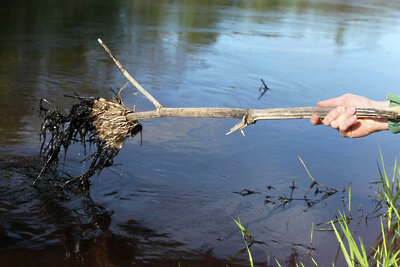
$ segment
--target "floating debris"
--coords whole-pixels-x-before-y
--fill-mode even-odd
[[[265,80],[261,79],[262,85],[259,89],[260,95],[258,99],[259,101],[267,91],[270,90],[270,89],[264,81]]]
[[[237,192],[233,192],[233,193],[243,195],[241,196],[245,196],[258,193],[258,192],[253,191],[248,189],[244,189],[242,190]]]
[[[275,189],[273,190],[277,190],[271,185],[267,185],[266,188],[267,186],[268,190]]]

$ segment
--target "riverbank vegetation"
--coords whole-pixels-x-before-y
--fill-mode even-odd
[[[365,244],[362,239],[358,236],[356,231],[352,229],[351,223],[354,219],[351,214],[351,184],[349,189],[347,205],[348,209],[344,211],[339,211],[339,215],[336,219],[319,225],[331,228],[327,229],[316,229],[332,231],[336,237],[341,253],[348,267],[359,266],[363,267],[372,266],[378,266],[387,267],[400,265],[400,224],[399,205],[398,200],[400,196],[400,167],[395,159],[393,171],[391,175],[387,172],[382,155],[380,152],[381,158],[381,167],[378,163],[379,179],[376,190],[377,204],[375,211],[376,215],[375,218],[380,220],[381,230],[373,244]],[[254,265],[250,249],[252,243],[245,239],[254,240],[252,236],[239,220],[234,220],[242,233],[243,237],[249,257],[250,266]],[[315,261],[311,255],[313,251],[314,227],[311,228],[310,252],[305,264],[301,262],[295,266],[318,266],[318,262]],[[337,256],[336,259],[332,259],[332,266],[336,266]],[[282,266],[278,260],[276,260],[277,266]]]

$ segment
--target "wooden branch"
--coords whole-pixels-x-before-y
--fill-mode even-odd
[[[241,130],[247,126],[253,124],[258,120],[294,119],[310,118],[314,114],[323,119],[334,107],[306,107],[284,108],[260,109],[223,108],[214,107],[198,108],[165,108],[149,93],[125,70],[121,64],[113,55],[109,48],[99,38],[98,41],[106,51],[123,74],[147,99],[155,105],[156,109],[151,111],[139,112],[132,112],[125,115],[129,121],[133,121],[157,118],[166,117],[186,117],[209,118],[227,118],[242,119],[240,123],[231,128],[229,134],[237,130]],[[389,119],[400,120],[400,107],[393,108],[385,108],[381,109],[369,108],[356,108],[356,114],[358,118]],[[264,82],[265,90],[269,89]]]
[[[184,108],[169,108],[163,107],[159,109],[150,111],[131,113],[127,114],[127,120],[141,120],[165,117],[187,117],[210,118],[228,118],[241,119],[246,115],[248,116],[247,120],[249,124],[251,124],[258,120],[296,119],[310,118],[312,114],[315,114],[321,118],[323,118],[335,107],[305,107],[283,108],[259,109],[226,108],[214,107]],[[391,108],[378,109],[372,108],[358,108],[356,111],[356,115],[360,118],[387,119],[400,119],[400,114],[397,109]]]
[[[111,51],[103,42],[99,37],[98,41],[100,44],[102,46],[112,59],[119,69],[130,82],[147,98],[150,102],[154,104],[157,109],[162,107],[162,105],[149,93],[126,71],[122,65],[114,56]]]
[[[310,118],[312,114],[315,114],[321,118],[323,118],[335,107],[306,107],[284,108],[260,109],[225,108],[210,107],[190,108],[168,108],[162,107],[156,110],[141,112],[133,112],[126,115],[127,119],[132,121],[166,117],[186,117],[209,118],[225,118],[242,119],[242,121],[234,127],[231,130],[228,134],[236,130],[240,130],[249,125],[253,124],[258,120],[296,119]],[[382,109],[368,108],[358,108],[356,111],[356,115],[360,118],[389,119],[399,119],[400,115],[399,110],[395,108],[386,108]]]

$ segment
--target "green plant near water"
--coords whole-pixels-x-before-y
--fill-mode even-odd
[[[400,262],[400,227],[399,205],[397,202],[400,196],[400,167],[396,160],[394,166],[393,174],[390,178],[385,167],[383,157],[380,150],[382,169],[378,166],[380,182],[376,194],[380,200],[380,204],[385,211],[380,217],[381,225],[381,232],[376,241],[371,248],[366,248],[361,238],[357,237],[358,243],[349,226],[349,222],[352,220],[351,215],[351,185],[349,189],[348,211],[349,215],[339,211],[340,217],[337,221],[329,221],[337,239],[345,260],[348,266],[359,266],[363,267],[372,266],[384,267],[395,266],[399,266]],[[245,234],[251,237],[248,231],[239,222],[235,220],[236,223],[242,231],[243,236],[249,256],[251,266],[253,266],[253,262],[250,250],[247,242],[245,238]],[[312,248],[313,231],[311,237],[311,246]],[[319,265],[312,259],[313,263],[317,266]],[[343,232],[343,236],[340,235],[339,231]],[[301,262],[299,266],[305,266]],[[281,266],[277,260],[278,266]],[[335,266],[334,262],[332,265]]]
[[[390,179],[385,167],[382,153],[380,153],[381,157],[382,169],[378,166],[380,181],[377,194],[380,200],[380,204],[385,209],[385,213],[380,216],[381,226],[381,233],[377,240],[371,248],[367,250],[360,237],[357,243],[348,225],[348,219],[344,213],[339,212],[341,219],[337,221],[344,236],[347,243],[347,247],[344,243],[333,221],[330,222],[340,245],[341,250],[348,266],[399,266],[400,260],[400,234],[399,229],[400,219],[397,202],[400,195],[400,167],[395,160],[393,174]],[[349,200],[351,197],[351,190],[349,190]],[[349,205],[349,215],[351,210]]]
[[[240,221],[240,219],[236,220],[233,218],[232,218],[237,225],[240,229],[242,233],[243,239],[245,243],[247,251],[249,256],[250,266],[252,267],[254,266],[253,262],[252,257],[248,243],[246,239],[246,237],[251,238],[249,239],[253,240],[252,236],[250,234],[242,225]]]

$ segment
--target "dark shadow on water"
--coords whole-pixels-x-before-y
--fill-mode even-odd
[[[69,189],[57,187],[50,183],[42,183],[36,188],[31,186],[32,181],[41,169],[41,159],[35,156],[7,156],[3,153],[0,158],[0,266],[119,266],[136,265],[165,266],[218,266],[233,266],[246,265],[242,260],[225,260],[215,258],[212,254],[212,249],[206,252],[186,251],[182,248],[183,244],[172,239],[169,233],[161,233],[147,227],[137,220],[130,219],[123,223],[112,224],[113,211],[108,209],[106,204],[94,202],[89,191],[71,187]]]

